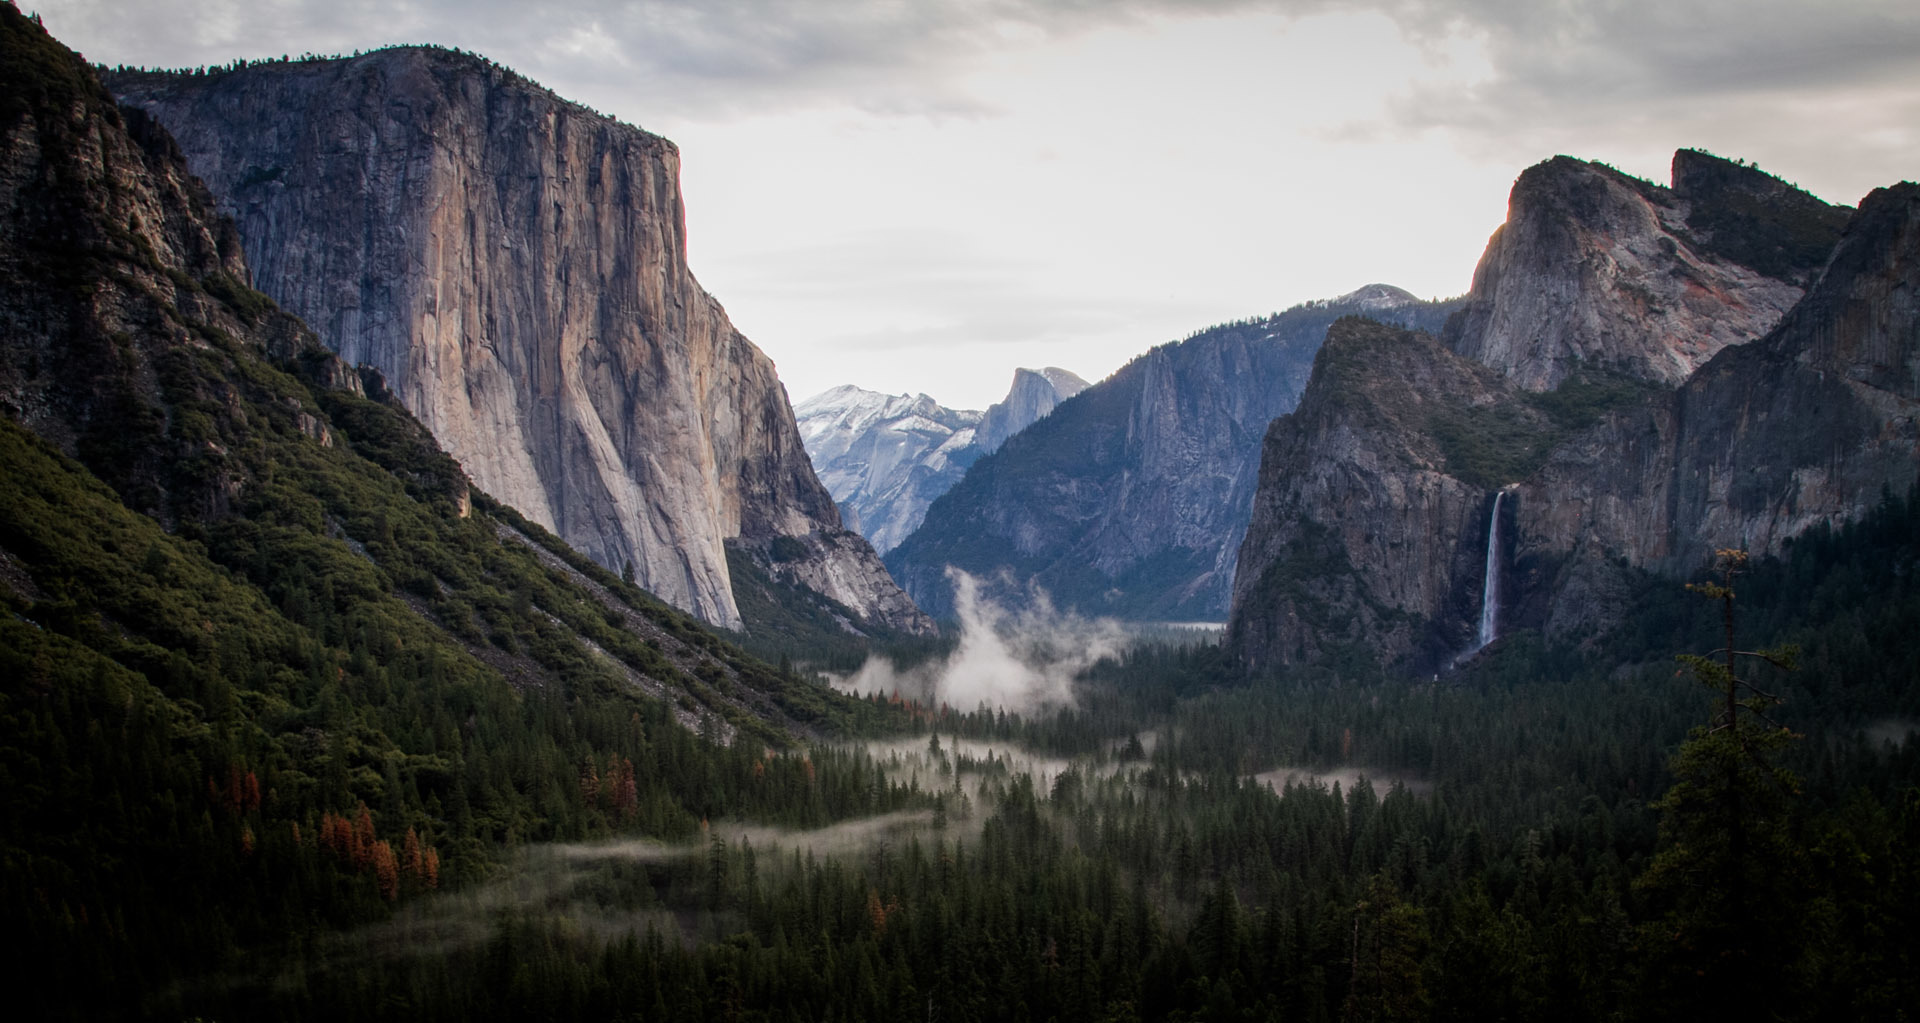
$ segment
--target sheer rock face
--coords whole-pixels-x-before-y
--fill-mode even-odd
[[[1066,370],[1051,367],[1041,370],[1017,369],[1008,398],[983,412],[945,408],[925,394],[892,396],[847,385],[833,388],[794,407],[808,453],[822,482],[839,503],[844,517],[884,555],[920,525],[930,504],[960,480],[971,464],[1087,386],[1085,381]]]
[[[592,113],[476,57],[405,47],[350,59],[262,65],[211,75],[120,74],[108,81],[124,102],[147,110],[166,125],[237,223],[260,289],[306,320],[347,360],[374,365],[480,486],[615,570],[631,563],[640,585],[718,625],[740,627],[724,553],[724,541],[840,533],[838,512],[812,473],[772,363],[731,325],[687,269],[677,150],[668,141]],[[826,593],[874,623],[918,631],[931,627],[865,551],[836,540],[812,545],[825,556],[864,564],[821,567],[820,579],[863,579],[857,588]]]
[[[1883,487],[1903,493],[1920,473],[1920,186],[1904,184],[1869,195],[1819,280],[1767,338],[1722,352],[1654,410],[1615,415],[1563,448],[1521,487],[1515,554],[1536,596],[1525,613],[1555,631],[1573,628],[1584,607],[1556,597],[1569,579],[1598,579],[1605,564],[1623,562],[1664,572],[1690,572],[1718,548],[1739,547],[1764,555],[1815,524],[1858,519],[1879,499]]]
[[[1351,317],[1333,325],[1315,361],[1313,376],[1296,410],[1275,420],[1265,438],[1251,519],[1238,555],[1228,642],[1254,668],[1320,659],[1343,647],[1388,660],[1409,657],[1424,665],[1467,643],[1477,613],[1484,538],[1492,494],[1449,474],[1447,457],[1428,425],[1447,410],[1513,402],[1515,388],[1498,373],[1453,353],[1428,335]]]
[[[1758,171],[1683,150],[1674,160],[1674,190],[1627,177],[1602,165],[1559,157],[1524,171],[1511,192],[1508,220],[1492,237],[1476,272],[1469,302],[1444,335],[1453,350],[1500,371],[1528,390],[1549,391],[1583,365],[1676,386],[1721,349],[1762,336],[1800,298],[1802,286],[1818,264],[1808,267],[1807,251],[1825,257],[1846,215]]]
[[[1261,667],[1351,654],[1366,640],[1365,655],[1406,670],[1434,671],[1471,646],[1484,581],[1488,520],[1497,488],[1508,490],[1509,548],[1499,553],[1509,599],[1501,610],[1502,631],[1526,627],[1569,638],[1601,628],[1625,610],[1633,569],[1680,575],[1704,565],[1716,548],[1741,547],[1765,555],[1813,525],[1864,515],[1885,488],[1904,492],[1920,472],[1920,187],[1907,184],[1869,195],[1837,244],[1817,254],[1819,234],[1717,217],[1712,244],[1757,253],[1787,274],[1818,273],[1802,299],[1759,341],[1726,347],[1674,388],[1630,385],[1584,413],[1570,414],[1569,393],[1541,394],[1507,364],[1483,366],[1416,335],[1348,325],[1331,334],[1298,411],[1276,422],[1266,441],[1260,487],[1239,564],[1229,641],[1244,660]],[[1513,476],[1490,477],[1488,466],[1515,467]]]
[[[1038,370],[1017,368],[1007,398],[986,410],[977,428],[975,441],[981,454],[989,454],[997,450],[1012,436],[1047,415],[1062,402],[1086,389],[1089,382],[1066,370],[1054,366]]]
[[[1208,329],[1183,341],[1159,346],[1065,403],[969,469],[965,479],[931,507],[921,528],[887,556],[889,565],[914,599],[937,613],[951,605],[951,586],[944,569],[951,564],[987,581],[988,595],[1019,600],[1030,583],[1046,589],[1058,604],[1083,612],[1152,620],[1220,620],[1228,609],[1237,550],[1248,519],[1258,471],[1261,438],[1274,417],[1294,409],[1328,325],[1344,314],[1369,309],[1379,316],[1437,325],[1450,309],[1383,285],[1328,301],[1310,303],[1270,317]]]

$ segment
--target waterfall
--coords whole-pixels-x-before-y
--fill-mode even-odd
[[[1500,587],[1501,503],[1505,495],[1504,489],[1496,495],[1488,528],[1483,588],[1483,600],[1477,639],[1479,647],[1484,647],[1497,638],[1500,597]]]

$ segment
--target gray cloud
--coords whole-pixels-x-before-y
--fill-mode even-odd
[[[614,87],[678,114],[748,112],[832,103],[884,114],[974,114],[990,112],[960,86],[959,75],[982,55],[1027,40],[1064,36],[1150,17],[1187,17],[1256,9],[1294,16],[1372,8],[1392,18],[1415,39],[1435,43],[1462,35],[1483,40],[1494,65],[1493,79],[1471,89],[1422,93],[1396,111],[1401,127],[1445,126],[1481,130],[1485,122],[1576,109],[1627,115],[1636,107],[1796,92],[1824,93],[1898,82],[1911,90],[1920,71],[1920,5],[1879,0],[1740,0],[1572,2],[1565,0],[1373,0],[1358,5],[1322,0],[636,0],[529,3],[512,0],[323,0],[153,0],[133,5],[107,0],[46,0],[40,5],[56,34],[83,36],[105,61],[173,64],[428,41],[480,50],[558,89],[597,93]]]
[[[1108,294],[1072,295],[1039,283],[1040,264],[1012,252],[981,250],[976,238],[934,228],[855,232],[802,249],[763,252],[750,259],[735,258],[729,268],[730,283],[765,299],[814,305],[824,309],[859,310],[883,322],[876,326],[851,325],[822,339],[825,348],[853,352],[962,344],[1029,344],[1124,330],[1152,314],[1197,323],[1220,312],[1194,303],[1187,312],[1159,297],[1136,296],[1131,302]],[[1143,346],[1172,338],[1138,337]]]

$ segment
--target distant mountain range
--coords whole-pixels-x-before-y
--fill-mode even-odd
[[[998,449],[1010,437],[1089,385],[1068,370],[1049,367],[1038,370],[1018,368],[1006,399],[983,411],[946,408],[927,395],[888,395],[847,385],[832,388],[795,406],[794,413],[816,473],[840,506],[845,524],[863,534],[883,555],[918,527],[932,501],[950,489],[977,459]]]
[[[973,465],[959,483],[930,506],[919,528],[886,555],[888,567],[919,605],[939,616],[953,609],[949,564],[987,580],[989,592],[1012,598],[1034,584],[1046,589],[1056,602],[1085,612],[1148,619],[1223,619],[1228,611],[1235,554],[1250,511],[1261,437],[1271,419],[1293,409],[1328,325],[1343,316],[1363,314],[1437,331],[1456,303],[1424,301],[1396,287],[1372,285],[1334,299],[1307,303],[1277,314],[1202,330],[1182,341],[1158,346],[1068,401]]]

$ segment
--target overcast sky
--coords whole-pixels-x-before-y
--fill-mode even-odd
[[[1461,294],[1519,171],[1559,152],[1601,161],[1664,183],[1672,150],[1685,146],[1748,159],[1832,202],[1852,204],[1873,187],[1920,176],[1920,4],[1909,0],[1376,0],[1369,2],[1154,0],[580,0],[19,0],[64,42],[96,61],[168,67],[426,41],[481,52],[568,97],[672,139],[681,147],[693,270],[743,330],[774,358],[795,401],[842,382],[979,409],[1002,396],[1015,366],[1059,365],[1096,380],[1148,348],[1203,327],[1384,281],[1428,297]]]

